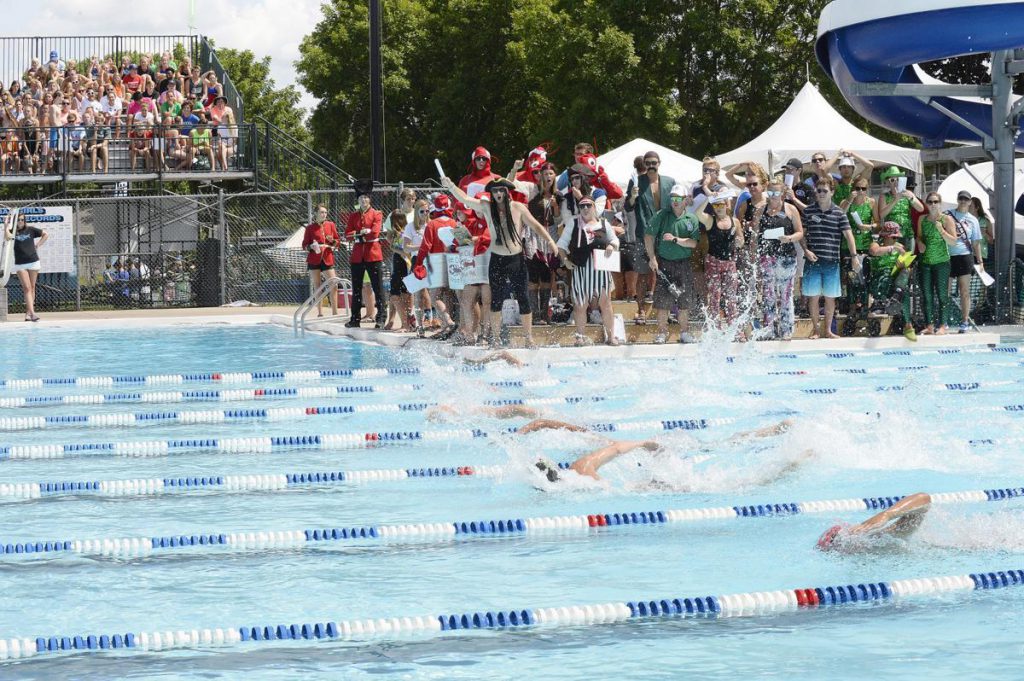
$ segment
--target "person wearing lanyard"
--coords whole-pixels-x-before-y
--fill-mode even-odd
[[[319,290],[324,276],[328,280],[336,276],[334,267],[335,263],[334,249],[339,245],[339,237],[335,223],[327,220],[328,211],[325,205],[317,205],[316,220],[305,228],[302,244],[303,249],[307,251],[307,265],[313,290]],[[337,285],[332,285],[329,295],[332,315],[338,315]],[[322,297],[317,299],[317,307],[318,317],[322,317]]]
[[[48,237],[46,232],[38,228],[28,226],[24,215],[19,214],[17,228],[13,236],[5,230],[8,239],[14,238],[14,266],[12,271],[17,274],[22,287],[26,308],[26,314],[25,321],[38,322],[40,318],[35,313],[35,299],[37,278],[41,268],[37,249],[45,243]]]
[[[352,316],[345,327],[356,328],[360,326],[363,292],[362,284],[364,276],[368,274],[376,303],[375,328],[383,328],[384,312],[381,284],[381,271],[383,255],[379,240],[383,219],[382,213],[372,207],[370,194],[372,187],[370,183],[356,183],[355,190],[358,202],[358,210],[348,216],[345,234],[346,240],[353,242],[350,259],[352,276]]]

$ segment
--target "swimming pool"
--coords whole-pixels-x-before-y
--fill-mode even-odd
[[[813,550],[818,535],[837,520],[860,521],[868,512],[839,510],[778,516],[657,522],[657,511],[901,495],[906,493],[1019,488],[1023,366],[1014,346],[950,351],[764,354],[754,345],[730,360],[720,348],[705,347],[697,358],[537,363],[524,369],[492,365],[481,371],[453,369],[451,361],[312,335],[301,339],[267,324],[241,328],[17,330],[0,351],[3,379],[99,376],[162,376],[162,380],[0,385],[0,399],[131,394],[139,400],[26,402],[0,412],[0,444],[9,448],[0,463],[2,546],[107,539],[79,549],[0,555],[0,639],[48,637],[184,630],[500,611],[865,583],[1024,568],[1024,520],[1018,500],[937,505],[911,542],[866,555],[832,555]],[[595,625],[354,637],[353,641],[279,641],[134,654],[124,650],[49,654],[1,663],[4,676],[232,677],[244,673],[254,679],[393,674],[406,678],[675,678],[681,676],[813,678],[895,673],[994,676],[1016,661],[1024,589],[999,589],[741,617],[649,618]],[[428,421],[426,403],[468,404],[538,399],[552,416],[616,431],[611,437],[658,437],[670,455],[628,455],[603,470],[607,483],[548,485],[530,470],[538,453],[562,462],[595,447],[607,433],[542,432],[523,436],[503,432],[524,422],[476,415]],[[442,523],[595,516],[632,519],[608,528],[557,520],[504,531],[449,532]],[[390,536],[307,541],[287,532],[397,526]],[[791,432],[761,441],[723,443],[729,435],[790,416],[797,420]],[[12,493],[41,482],[106,482],[104,489],[50,489],[35,500]],[[196,536],[218,541],[147,548],[118,540]],[[304,396],[292,388],[370,386],[379,390]],[[65,417],[136,415],[116,427]],[[316,370],[336,375],[248,377],[242,373]],[[388,470],[354,481],[303,475]],[[782,472],[808,449],[815,453],[793,471]],[[420,434],[416,437],[368,438],[368,433]],[[17,458],[60,450],[62,458]],[[86,444],[122,445],[120,449],[81,448]],[[358,370],[394,369],[380,376]]]

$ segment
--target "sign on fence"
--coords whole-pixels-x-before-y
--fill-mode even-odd
[[[18,209],[25,216],[28,225],[44,230],[48,236],[46,244],[38,251],[42,273],[75,273],[73,206],[31,206]],[[10,209],[0,207],[0,221],[8,214]]]

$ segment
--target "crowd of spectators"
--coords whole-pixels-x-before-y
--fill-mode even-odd
[[[43,174],[70,172],[108,173],[119,157],[124,161],[115,170],[146,171],[229,170],[238,145],[237,121],[214,71],[203,72],[186,57],[178,63],[168,51],[160,55],[140,54],[137,63],[125,55],[117,65],[113,59],[93,56],[88,61],[62,60],[55,49],[45,62],[35,57],[21,79],[0,86],[0,173]]]
[[[772,172],[751,161],[724,168],[713,158],[704,158],[701,179],[665,177],[656,151],[635,159],[636,174],[624,189],[610,182],[586,142],[574,149],[574,163],[561,174],[539,147],[503,177],[491,171],[489,153],[481,147],[474,152],[469,173],[457,183],[444,178],[446,192],[419,202],[411,192],[370,238],[392,244],[390,305],[356,311],[350,326],[368,320],[389,331],[441,327],[437,337],[463,343],[501,344],[499,311],[517,313],[530,345],[533,324],[576,321],[576,345],[590,344],[584,323],[602,321],[607,344],[618,344],[611,321],[610,299],[636,301],[635,324],[655,324],[654,343],[693,341],[687,329],[691,312],[738,340],[793,338],[796,317],[811,317],[811,338],[834,338],[840,333],[878,333],[881,318],[892,317],[890,331],[915,341],[918,333],[945,334],[954,315],[961,334],[971,328],[971,278],[982,273],[995,236],[992,221],[966,191],[956,198],[956,209],[940,211],[939,195],[918,196],[912,176],[897,167],[879,169],[856,152],[815,153],[808,164],[794,157]],[[460,252],[476,259],[476,276],[450,284],[450,256]],[[410,295],[403,278],[409,271],[426,285]],[[619,264],[610,273],[598,264],[618,251]],[[959,293],[959,316],[949,302],[951,282]],[[921,298],[921,315],[912,316],[911,294]],[[871,178],[878,170],[881,189],[872,192]],[[837,302],[846,322],[836,324]]]

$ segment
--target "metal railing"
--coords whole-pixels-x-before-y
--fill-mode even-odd
[[[266,191],[301,190],[337,190],[352,180],[352,176],[329,160],[262,117],[254,119],[261,127],[261,135],[255,142],[257,154],[256,183],[259,188]]]
[[[335,316],[330,316],[324,320],[346,320],[351,318],[352,311],[351,307],[352,283],[347,279],[335,276],[329,278],[320,285],[309,298],[300,305],[293,314],[293,331],[297,334],[304,334],[306,330],[305,318],[312,309],[323,301],[329,289],[337,286],[338,306],[339,312],[342,308],[346,311]]]
[[[122,56],[136,62],[143,55],[155,55],[158,61],[162,52],[169,52],[177,59],[187,56],[195,64],[200,64],[200,36],[191,35],[115,35],[111,36],[14,36],[0,37],[0,74],[5,85],[16,79],[21,79],[36,58],[42,65],[48,62],[51,51],[57,51],[61,62],[76,61],[75,70],[84,75],[88,75],[92,57],[96,57],[101,63],[109,58],[114,61],[115,66],[120,67]]]
[[[228,104],[234,111],[239,122],[244,121],[244,102],[241,94],[234,84],[230,76],[216,55],[216,51],[205,35],[199,41],[199,58],[203,71],[213,70],[222,86],[224,95]]]
[[[230,126],[228,135],[222,137],[219,130],[211,127],[209,138],[195,138],[189,133],[194,126],[177,125],[129,126],[126,116],[117,116],[113,122],[90,125],[68,125],[59,127],[23,126],[16,128],[0,128],[0,184],[29,176],[58,176],[73,180],[75,175],[117,175],[156,174],[160,176],[199,171],[252,172],[255,168],[256,153],[254,147],[256,136],[255,126],[250,124]]]

